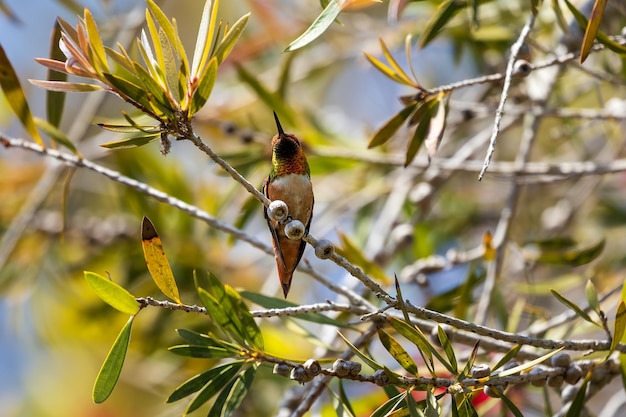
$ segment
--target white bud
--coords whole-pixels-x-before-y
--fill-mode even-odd
[[[277,200],[272,201],[267,209],[267,214],[270,219],[278,222],[286,220],[288,216],[288,207],[284,201]]]
[[[299,240],[304,236],[305,232],[305,228],[302,222],[298,220],[293,220],[286,224],[284,230],[287,237],[292,240]]]

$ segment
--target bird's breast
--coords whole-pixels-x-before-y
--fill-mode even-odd
[[[306,225],[311,216],[313,201],[313,196],[312,185],[310,179],[307,175],[297,174],[287,174],[274,179],[271,184],[268,191],[268,197],[272,200],[281,200],[286,203],[289,209],[289,214],[294,219],[300,220]]]

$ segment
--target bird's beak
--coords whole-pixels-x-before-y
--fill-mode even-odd
[[[284,137],[285,133],[281,125],[277,115],[276,112],[273,112],[276,124],[278,131],[278,135],[282,137],[283,135]]]

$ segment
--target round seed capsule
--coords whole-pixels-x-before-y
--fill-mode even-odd
[[[487,377],[489,376],[491,371],[489,366],[485,364],[477,364],[479,365],[474,365],[471,369],[470,374],[472,378],[476,378],[477,379]]]
[[[561,375],[554,375],[556,376],[552,376],[548,377],[547,381],[547,385],[551,387],[557,388],[562,386],[564,382],[564,377]]]
[[[539,375],[543,375],[543,378],[537,379],[531,379],[530,383],[534,386],[536,387],[540,387],[545,386],[547,378],[543,374],[545,373],[545,369],[542,365],[537,365],[528,372],[528,375],[532,377],[535,376]]]
[[[313,376],[308,375],[306,370],[305,369],[302,365],[298,365],[291,370],[290,379],[294,380],[302,384],[311,381],[313,378]]]
[[[318,361],[314,359],[308,359],[303,365],[304,368],[307,373],[307,375],[314,377],[318,375],[321,371],[321,367]]]
[[[284,377],[288,377],[290,376],[291,368],[286,364],[282,363],[278,363],[277,365],[276,363],[273,369],[273,373]]]
[[[583,371],[580,366],[574,363],[568,366],[564,374],[564,380],[569,384],[576,384],[583,376]]]
[[[278,222],[286,220],[288,216],[288,207],[284,201],[277,200],[272,201],[267,209],[267,214],[270,219],[274,221],[278,221]]]
[[[488,396],[494,398],[499,398],[503,393],[505,389],[505,385],[499,385],[489,386],[485,385],[483,388],[483,392]]]
[[[315,254],[318,258],[323,259],[327,259],[331,257],[334,252],[334,247],[333,243],[328,240],[322,239],[322,240],[318,241],[318,245],[315,249]]]
[[[337,376],[341,377],[345,377],[349,375],[350,371],[348,364],[348,362],[343,359],[340,358],[335,361],[332,366],[332,370],[336,373]]]
[[[289,239],[294,240],[299,240],[304,236],[305,232],[305,228],[302,222],[298,220],[293,220],[285,225],[285,234]]]
[[[565,352],[560,352],[556,354],[551,358],[551,363],[553,367],[559,367],[564,368],[568,367],[571,362],[571,359],[569,354]]]
[[[352,376],[356,376],[360,374],[362,367],[361,363],[352,361],[348,361],[347,364],[349,371],[349,375]]]
[[[389,383],[389,379],[386,373],[382,369],[376,371],[373,376],[374,380],[375,383],[380,386],[384,386],[388,384]]]

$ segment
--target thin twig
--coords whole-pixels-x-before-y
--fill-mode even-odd
[[[504,112],[504,108],[508,95],[514,70],[514,66],[517,56],[532,28],[535,20],[535,14],[531,13],[527,22],[524,26],[517,40],[511,47],[511,53],[507,65],[501,96],[500,103],[497,108],[494,123],[493,132],[489,144],[489,146],[483,167],[478,178],[481,181],[488,167],[494,152],[497,138],[499,133],[500,125]]]

